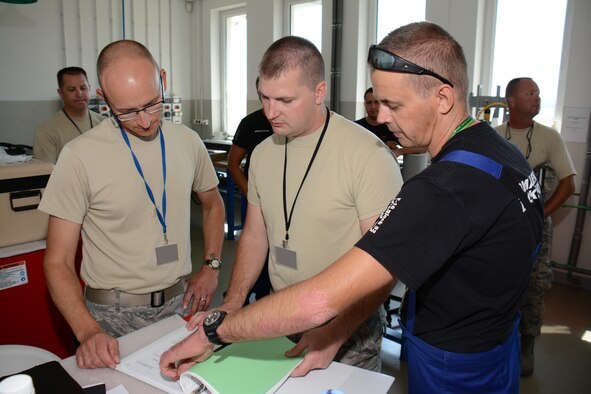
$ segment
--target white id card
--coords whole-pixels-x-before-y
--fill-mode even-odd
[[[298,270],[298,268],[296,252],[280,246],[275,246],[276,262],[278,265],[292,269]]]
[[[156,254],[156,259],[157,265],[161,265],[173,262],[178,260],[178,245],[175,243],[169,244],[157,247],[155,248]]]

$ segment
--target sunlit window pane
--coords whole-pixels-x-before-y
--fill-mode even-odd
[[[377,43],[379,43],[388,33],[397,28],[412,22],[425,21],[426,4],[426,0],[415,0],[411,1],[395,0],[378,0],[377,13]]]
[[[317,47],[319,51],[322,51],[322,9],[321,0],[311,1],[298,3],[290,5],[290,34],[293,35],[303,37],[309,40]]]
[[[498,0],[492,80],[492,91],[496,93],[496,86],[501,86],[501,92],[503,96],[507,83],[512,79],[518,77],[530,77],[534,79],[540,88],[542,100],[540,114],[535,118],[539,122],[553,127],[558,87],[559,72],[561,60],[564,26],[567,0]]]
[[[247,38],[247,19],[246,14],[225,17],[225,78],[224,85],[225,89],[224,102],[224,128],[229,136],[233,136],[240,121],[247,113]]]

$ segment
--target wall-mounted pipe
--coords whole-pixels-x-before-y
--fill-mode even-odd
[[[126,39],[126,34],[125,27],[126,29],[125,20],[125,0],[122,0],[122,35],[122,39]]]
[[[336,112],[340,112],[340,101],[341,79],[342,46],[342,31],[343,9],[343,0],[333,0],[332,25],[332,43],[331,50],[332,54],[331,59],[331,74],[330,78],[331,84],[330,109]]]

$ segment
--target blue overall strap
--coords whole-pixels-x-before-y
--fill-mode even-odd
[[[512,331],[506,340],[488,351],[477,353],[457,353],[443,350],[429,344],[413,334],[416,317],[416,292],[408,288],[407,294],[408,298],[406,324],[401,324],[403,332],[403,350],[407,354],[409,387],[409,394],[431,392],[446,393],[508,393],[515,394],[519,392],[519,375],[520,367],[518,326],[519,314],[516,316]],[[507,187],[520,202],[528,197],[516,183],[515,179],[521,179],[522,175],[485,156],[468,151],[458,150],[445,155],[440,161],[456,162],[482,170]],[[536,221],[536,209],[524,209],[531,221]],[[540,244],[538,244],[535,253],[539,250]]]
[[[439,160],[440,162],[447,161],[462,163],[479,169],[488,173],[496,179],[500,180],[503,168],[501,164],[485,156],[473,152],[462,150],[457,150],[449,153]]]

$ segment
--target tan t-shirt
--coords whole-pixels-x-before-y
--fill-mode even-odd
[[[360,220],[380,214],[399,191],[402,185],[402,178],[396,161],[388,148],[372,133],[337,114],[333,114],[323,141],[298,197],[294,210],[289,231],[289,248],[297,253],[297,269],[288,268],[277,264],[275,246],[280,246],[285,236],[285,224],[283,210],[283,169],[285,149],[285,138],[274,134],[256,147],[253,153],[249,175],[248,203],[260,206],[266,224],[270,250],[269,257],[269,271],[273,288],[277,290],[309,278],[325,269],[351,248],[361,237]],[[321,133],[321,128],[311,134],[290,140],[287,146],[287,212],[291,210],[295,197]]]
[[[164,245],[163,230],[143,182],[134,164],[131,154],[120,133],[111,120],[107,120],[67,145],[63,150],[53,171],[39,207],[42,211],[71,222],[82,224],[83,256],[81,276],[90,287],[102,289],[117,289],[132,293],[146,293],[171,286],[181,277],[191,272],[190,247],[190,191],[203,192],[216,187],[218,180],[206,148],[195,132],[183,126],[164,121],[162,127],[166,149],[166,195],[167,203],[166,220],[169,243],[178,245],[179,261],[161,265],[156,264],[155,248]],[[137,157],[159,208],[162,213],[163,175],[159,137],[147,142],[128,134],[133,151]]]
[[[33,149],[34,157],[42,161],[50,162],[55,164],[60,153],[63,148],[67,143],[90,129],[99,125],[106,117],[89,110],[89,117],[85,117],[82,121],[72,120],[75,124],[75,126],[67,117],[61,109],[48,120],[39,126],[35,133]]]
[[[564,142],[558,131],[534,121],[534,123],[529,143],[527,136],[529,128],[521,129],[508,128],[507,123],[498,125],[495,129],[499,134],[517,146],[520,151],[525,155],[528,150],[528,143],[531,144],[531,150],[527,160],[533,170],[541,164],[548,163],[555,170],[559,180],[571,175],[576,175],[576,171],[574,165]]]

